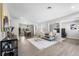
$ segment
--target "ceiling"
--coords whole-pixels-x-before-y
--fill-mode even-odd
[[[42,22],[50,20],[54,20],[54,19],[58,18],[71,14],[75,12],[78,12],[79,10],[79,4],[77,3],[9,3],[5,4],[7,7],[7,9],[12,19],[13,17],[14,19],[17,18],[19,19],[23,17],[24,18],[27,20],[27,19],[31,21],[38,22]]]

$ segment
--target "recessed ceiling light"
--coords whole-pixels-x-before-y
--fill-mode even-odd
[[[71,6],[72,9],[76,8],[74,7],[76,6]]]

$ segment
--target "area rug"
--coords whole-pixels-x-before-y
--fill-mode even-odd
[[[27,39],[28,41],[38,49],[40,50],[50,47],[50,46],[55,44],[59,42],[60,41],[54,41],[56,40],[52,41],[48,41],[40,38],[30,38],[32,39]]]

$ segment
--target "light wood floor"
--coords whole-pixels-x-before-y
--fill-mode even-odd
[[[64,41],[50,47],[43,50],[39,50],[30,43],[26,40],[28,39],[23,39],[25,40],[19,40],[19,50],[18,48],[19,51],[18,52],[19,56],[79,56],[79,40],[73,39],[65,39]]]

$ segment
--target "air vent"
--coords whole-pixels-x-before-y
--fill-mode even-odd
[[[51,9],[53,7],[50,6],[48,7],[47,8],[47,9]]]

